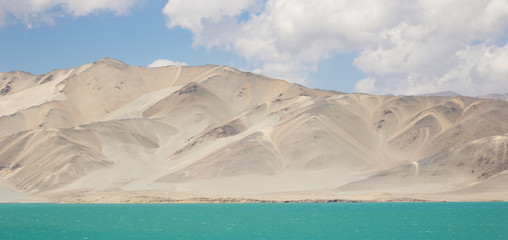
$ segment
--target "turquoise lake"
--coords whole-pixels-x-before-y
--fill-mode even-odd
[[[326,203],[252,204],[0,204],[0,239],[508,239],[508,202],[473,202],[471,203]]]

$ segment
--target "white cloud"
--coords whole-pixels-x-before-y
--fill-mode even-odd
[[[397,23],[396,18],[389,9],[398,9],[399,5],[397,0],[386,0],[374,1],[364,0],[346,1],[326,0],[318,1],[284,0],[253,1],[243,0],[235,6],[230,8],[230,1],[206,1],[206,5],[197,0],[170,0],[163,11],[168,18],[168,27],[172,28],[177,26],[188,29],[194,33],[194,46],[216,47],[222,49],[234,51],[251,62],[254,68],[258,68],[265,74],[299,82],[307,78],[309,73],[315,70],[318,62],[331,57],[338,52],[348,52],[357,51],[377,38],[375,32]],[[189,6],[203,6],[197,10]],[[223,9],[231,9],[227,13],[223,13]],[[249,17],[241,19],[242,14]]]
[[[269,0],[265,1],[247,0],[170,0],[162,11],[168,18],[167,24],[168,28],[180,27],[190,30],[194,37],[194,45],[233,51],[248,60],[253,68],[264,74],[284,78],[302,83],[316,67],[319,62],[342,53],[359,52],[354,64],[366,74],[367,78],[356,85],[358,91],[377,93],[395,93],[406,94],[433,91],[455,90],[463,94],[482,94],[488,91],[508,91],[506,84],[506,41],[499,42],[500,35],[508,33],[508,2],[504,0],[449,0],[445,1],[427,0],[404,1],[392,0],[327,0],[317,1],[295,0]]]
[[[117,15],[123,15],[129,13],[129,9],[136,3],[145,0],[59,0],[2,0],[0,3],[0,28],[10,22],[16,22],[18,21],[24,24],[29,28],[36,27],[43,23],[46,24],[53,25],[56,18],[69,15],[75,17],[83,16],[102,11],[110,11]]]
[[[395,27],[380,32],[381,41],[366,47],[355,61],[355,65],[368,75],[377,79],[373,93],[417,94],[432,92],[451,90],[467,95],[480,95],[493,92],[508,91],[507,72],[499,69],[496,64],[503,60],[508,62],[508,58],[502,53],[507,50],[506,43],[497,46],[495,41],[504,30],[508,28],[508,1],[419,1],[419,13],[405,20]],[[368,90],[357,85],[357,90],[362,91]],[[480,71],[487,68],[491,71]]]
[[[362,89],[362,92],[370,92],[375,91],[375,85],[376,79],[372,78],[373,77],[370,77],[362,79],[355,84],[355,87],[358,89]]]
[[[171,60],[165,59],[157,59],[148,65],[147,67],[151,68],[160,67],[168,66],[172,65],[187,66],[187,63],[183,62],[176,62]]]
[[[163,9],[163,13],[169,17],[167,26],[171,28],[177,26],[189,29],[195,34],[199,34],[203,32],[203,21],[220,22],[225,18],[230,17],[234,17],[256,4],[256,0],[216,0],[212,1],[204,0],[195,0],[191,1],[183,0],[170,0]]]

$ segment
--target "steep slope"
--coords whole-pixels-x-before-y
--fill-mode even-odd
[[[431,199],[467,199],[468,194],[480,192],[485,199],[508,199],[508,190],[502,190],[507,170],[508,101],[458,96],[396,97],[343,93],[313,89],[255,74],[242,72],[226,66],[209,65],[192,67],[172,66],[157,68],[146,68],[128,65],[113,59],[103,59],[72,69],[58,70],[39,76],[21,72],[0,73],[0,89],[6,89],[0,98],[0,192],[5,192],[4,201],[35,198],[56,201],[122,201],[132,199],[153,199],[159,196],[196,196],[221,197],[264,196],[291,199],[297,195],[301,198],[307,195],[328,198],[355,197],[372,200],[381,192]]]
[[[43,130],[33,130],[12,135],[0,140],[0,175],[12,184],[16,188],[28,193],[36,193],[58,188],[84,176],[98,169],[111,165],[111,164],[101,152],[100,143],[94,134],[86,131],[77,131],[70,129],[65,130],[53,129],[47,129]]]
[[[10,95],[32,87],[38,82],[34,80],[38,77],[26,72],[15,71],[5,73],[0,73],[0,96]]]
[[[477,185],[492,177],[508,173],[508,135],[502,135],[479,139],[449,150],[441,152],[424,159],[410,163],[378,173],[361,181],[351,183],[336,189],[339,191],[346,192],[350,191],[355,192],[360,192],[364,191],[371,192],[373,188],[380,192],[407,192],[411,193],[420,192],[443,192],[456,191]]]

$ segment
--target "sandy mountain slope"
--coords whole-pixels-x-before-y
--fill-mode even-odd
[[[0,73],[0,201],[89,201],[94,202],[155,201],[161,197],[168,199],[203,197],[215,198],[234,197],[288,200],[312,198],[319,199],[347,198],[373,200],[388,196],[395,198],[408,197],[435,200],[508,200],[508,102],[503,100],[481,99],[458,96],[447,97],[381,96],[362,94],[350,94],[312,89],[263,76],[239,71],[230,67],[210,65],[192,67],[172,66],[157,68],[146,68],[128,65],[113,59],[103,59],[74,69],[58,70],[39,76],[21,72]]]

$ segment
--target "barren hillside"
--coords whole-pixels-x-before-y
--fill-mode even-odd
[[[374,200],[406,197],[433,200],[508,200],[508,102],[500,99],[484,99],[459,96],[444,97],[434,96],[421,97],[409,96],[390,97],[357,93],[351,94],[311,89],[295,84],[222,66],[209,65],[192,67],[172,66],[156,68],[146,68],[128,65],[113,59],[103,59],[74,69],[58,70],[39,76],[21,72],[0,73],[0,201],[84,201],[99,202],[148,201],[159,198],[182,199],[200,197],[214,198],[293,199],[361,199]]]

